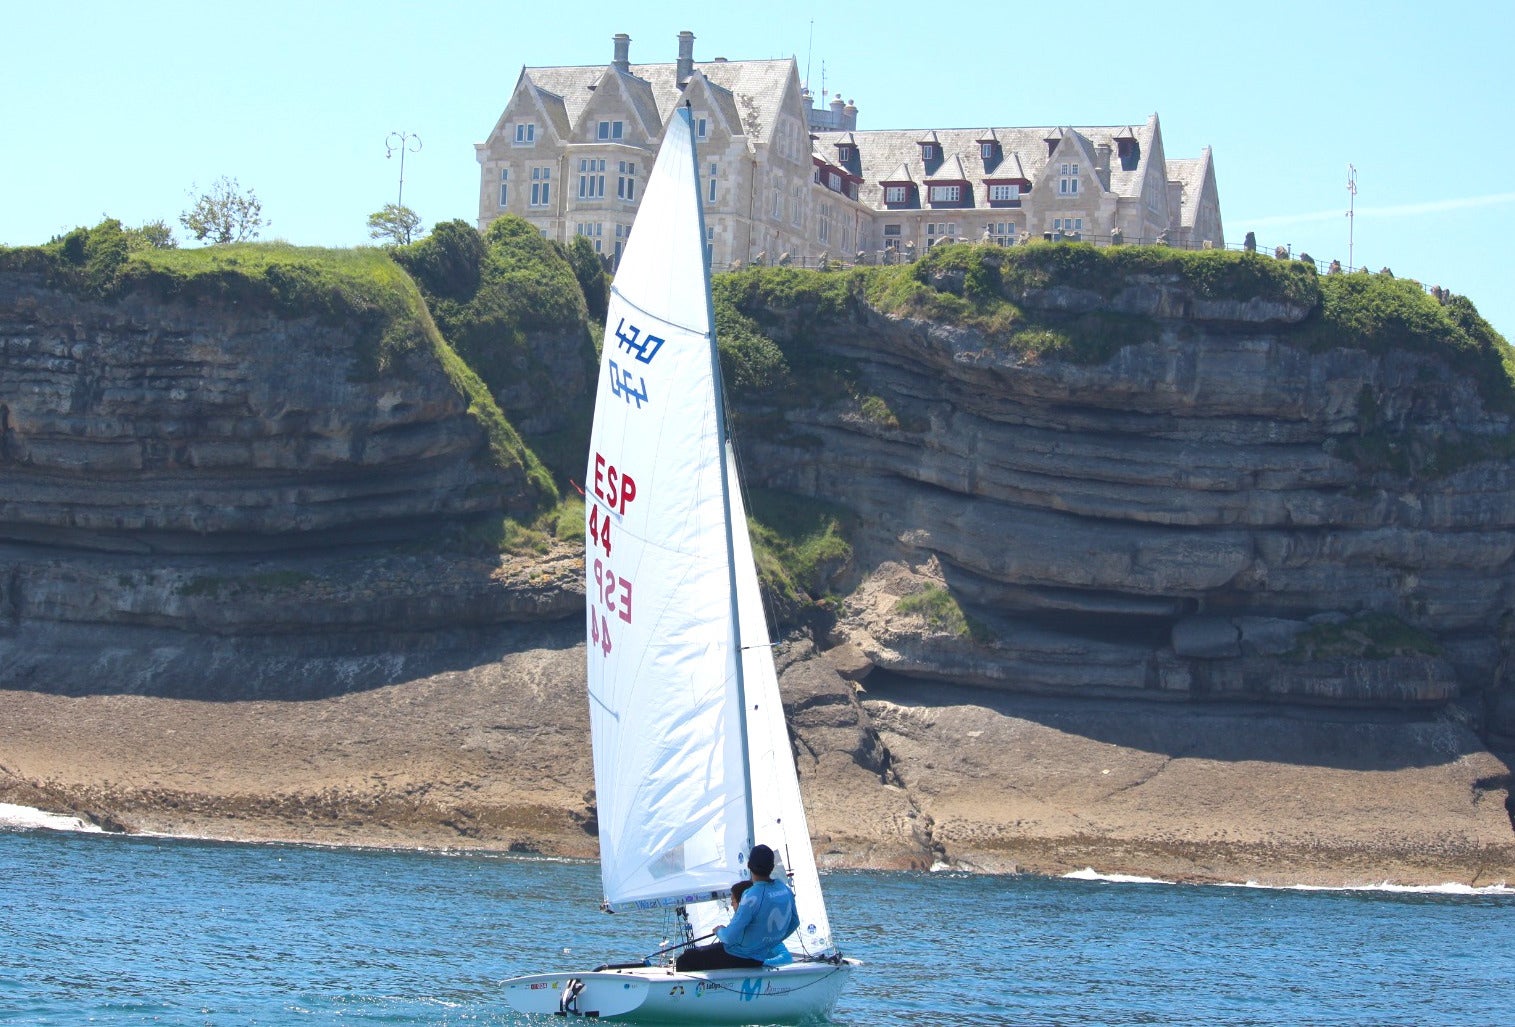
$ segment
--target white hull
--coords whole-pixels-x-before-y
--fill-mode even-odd
[[[717,1024],[726,1025],[788,1023],[823,1020],[832,1009],[856,962],[850,959],[835,963],[793,963],[778,967],[687,972],[661,967],[647,967],[541,974],[511,979],[502,985],[504,996],[514,1010],[531,1014],[576,1016],[636,1022]],[[565,1003],[565,994],[573,982],[582,982],[582,989]]]

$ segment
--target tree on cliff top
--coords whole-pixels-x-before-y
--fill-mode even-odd
[[[236,179],[221,176],[207,192],[199,195],[193,207],[180,215],[179,221],[199,242],[208,239],[213,243],[222,244],[256,239],[260,229],[270,224],[261,217],[261,203],[251,188],[243,192]]]
[[[390,203],[368,217],[369,238],[387,240],[394,245],[409,245],[420,233],[421,218],[412,208],[398,204]]]

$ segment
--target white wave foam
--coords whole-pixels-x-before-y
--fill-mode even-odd
[[[1267,885],[1254,881],[1242,883],[1227,883],[1220,886],[1250,888],[1265,890],[1289,890],[1313,892],[1359,892],[1464,896],[1495,895],[1515,895],[1515,889],[1503,882],[1485,886],[1474,886],[1456,882],[1447,882],[1431,885],[1406,885],[1385,881],[1374,884],[1362,884],[1335,886],[1305,885]]]
[[[1096,871],[1090,866],[1082,870],[1072,872],[1062,875],[1063,879],[1098,881],[1110,883],[1159,884],[1174,884],[1175,882],[1154,878],[1141,876],[1120,874],[1104,874]]]
[[[99,833],[101,828],[76,817],[50,813],[35,808],[0,802],[0,828],[16,830],[35,830],[39,829]]]

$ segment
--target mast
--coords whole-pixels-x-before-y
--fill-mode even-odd
[[[718,436],[722,503],[728,515],[724,518],[729,586],[729,617],[735,642],[734,666],[743,780],[745,785],[746,853],[756,844],[754,812],[752,797],[753,784],[749,743],[745,675],[743,666],[734,541],[730,499],[731,477],[728,458],[729,436],[725,410],[724,387],[720,365],[710,280],[709,252],[699,184],[699,160],[693,132],[689,100],[676,112],[690,127],[690,150],[694,173],[696,210],[702,256],[704,260],[704,292],[710,329],[709,348],[715,396],[714,404]]]

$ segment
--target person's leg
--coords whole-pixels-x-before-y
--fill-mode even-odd
[[[679,955],[675,964],[677,970],[684,971],[761,967],[763,962],[729,954],[719,942],[711,945],[689,948]]]

